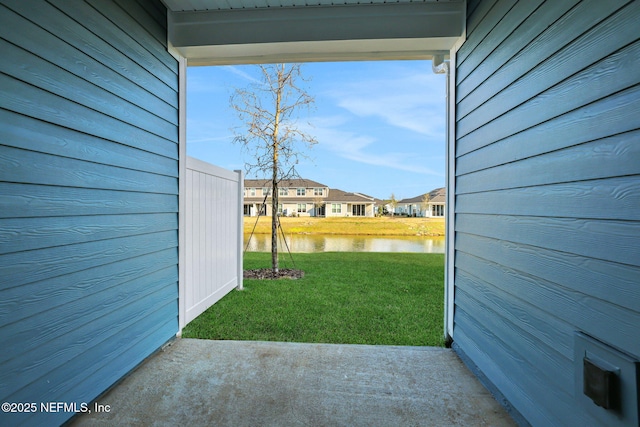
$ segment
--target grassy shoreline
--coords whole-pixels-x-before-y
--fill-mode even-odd
[[[369,218],[355,217],[331,217],[327,218],[305,217],[280,217],[281,225],[286,234],[358,235],[381,236],[445,236],[444,218],[382,217]],[[255,228],[254,234],[269,234],[271,230],[271,217],[244,217],[244,233],[250,233]]]
[[[443,346],[444,255],[440,254],[327,252],[308,254],[294,254],[295,267],[305,271],[305,277],[297,280],[245,280],[245,290],[233,291],[186,326],[183,332],[183,337],[209,339],[278,341],[320,343],[368,344],[426,346]],[[244,268],[249,269],[270,267],[270,253],[246,253]],[[281,268],[292,267],[290,263],[282,262]]]

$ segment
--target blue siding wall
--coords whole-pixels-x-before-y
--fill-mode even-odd
[[[178,63],[166,50],[166,13],[161,3],[150,0],[56,0],[42,1],[0,0],[0,239],[0,398],[0,402],[89,402],[175,335],[178,329]],[[56,425],[75,415],[71,412],[38,414],[0,414],[0,425]]]
[[[470,0],[466,40],[457,55],[456,100],[455,308],[453,340],[532,425],[595,426],[603,423],[576,406],[574,370],[583,361],[574,359],[574,332],[580,331],[640,359],[640,30],[640,1]]]

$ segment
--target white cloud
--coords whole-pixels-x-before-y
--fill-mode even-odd
[[[262,82],[241,69],[240,67],[236,66],[223,66],[222,69],[242,78],[243,79],[248,81],[252,83],[262,84]]]
[[[223,93],[225,89],[220,84],[204,75],[200,73],[193,73],[192,71],[188,78],[187,84],[188,96],[192,96],[195,94],[206,94],[217,93]]]
[[[242,87],[248,82],[261,84],[262,82],[255,78],[249,73],[243,70],[243,67],[233,66],[217,66],[218,69],[234,76],[239,77],[239,79],[224,77],[222,73],[214,72],[205,69],[211,67],[202,67],[202,69],[196,68],[188,70],[188,76],[187,89],[190,95],[203,93],[201,94],[218,93],[228,95],[236,85]],[[220,98],[224,102],[224,98]],[[248,68],[244,67],[245,70]]]
[[[344,83],[336,82],[333,88],[324,94],[334,99],[338,106],[359,117],[372,117],[377,118],[389,125],[408,130],[433,138],[443,138],[445,130],[445,80],[440,76],[428,74],[430,70],[425,69],[424,73],[417,74],[413,71],[409,73],[401,69],[392,78],[386,77],[376,77],[364,78],[356,82]]]
[[[211,142],[231,143],[234,136],[230,133],[229,129],[224,127],[224,124],[205,119],[187,118],[187,140],[188,144]]]
[[[441,176],[440,173],[417,162],[414,155],[404,152],[388,152],[376,153],[374,147],[377,142],[376,138],[366,135],[359,135],[336,127],[340,125],[349,125],[341,116],[331,125],[333,118],[314,118],[315,127],[306,131],[313,134],[319,142],[319,146],[334,153],[343,158],[365,164],[390,168],[420,174]]]
[[[228,136],[213,137],[191,138],[188,139],[188,143],[192,144],[195,143],[213,142],[220,141],[229,142],[234,137],[232,136],[226,135]]]

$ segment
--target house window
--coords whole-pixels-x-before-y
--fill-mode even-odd
[[[306,213],[306,204],[302,203],[297,205],[297,212],[300,213]]]
[[[256,189],[254,188],[250,188],[249,191],[249,196],[254,197],[256,196]]]
[[[283,212],[283,204],[278,204],[278,214],[280,214],[280,216]]]
[[[267,196],[271,194],[271,188],[263,188],[262,190],[262,194],[263,196]]]
[[[341,207],[342,209],[342,205],[340,204],[335,204],[335,203],[331,205],[331,212],[334,214],[338,214],[342,212]]]
[[[304,188],[297,188],[297,193],[296,191],[297,196],[305,196],[306,194],[306,189]]]
[[[444,216],[444,205],[432,205],[432,216],[440,216],[438,217]]]
[[[366,206],[363,204],[356,204],[352,205],[352,215],[355,216],[365,216],[366,214]]]
[[[247,204],[244,204],[243,207],[244,207],[243,211],[243,215],[246,216],[250,216],[251,214],[251,205]]]
[[[279,195],[282,196],[288,196],[288,188],[279,188]]]
[[[324,189],[322,188],[314,188],[314,196],[323,196],[324,194]]]

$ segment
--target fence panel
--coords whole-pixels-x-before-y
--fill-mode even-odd
[[[182,327],[191,321],[233,289],[242,287],[242,229],[243,177],[241,171],[230,171],[188,156],[186,168],[186,253],[185,296],[180,304],[184,304],[184,318],[180,322]]]

